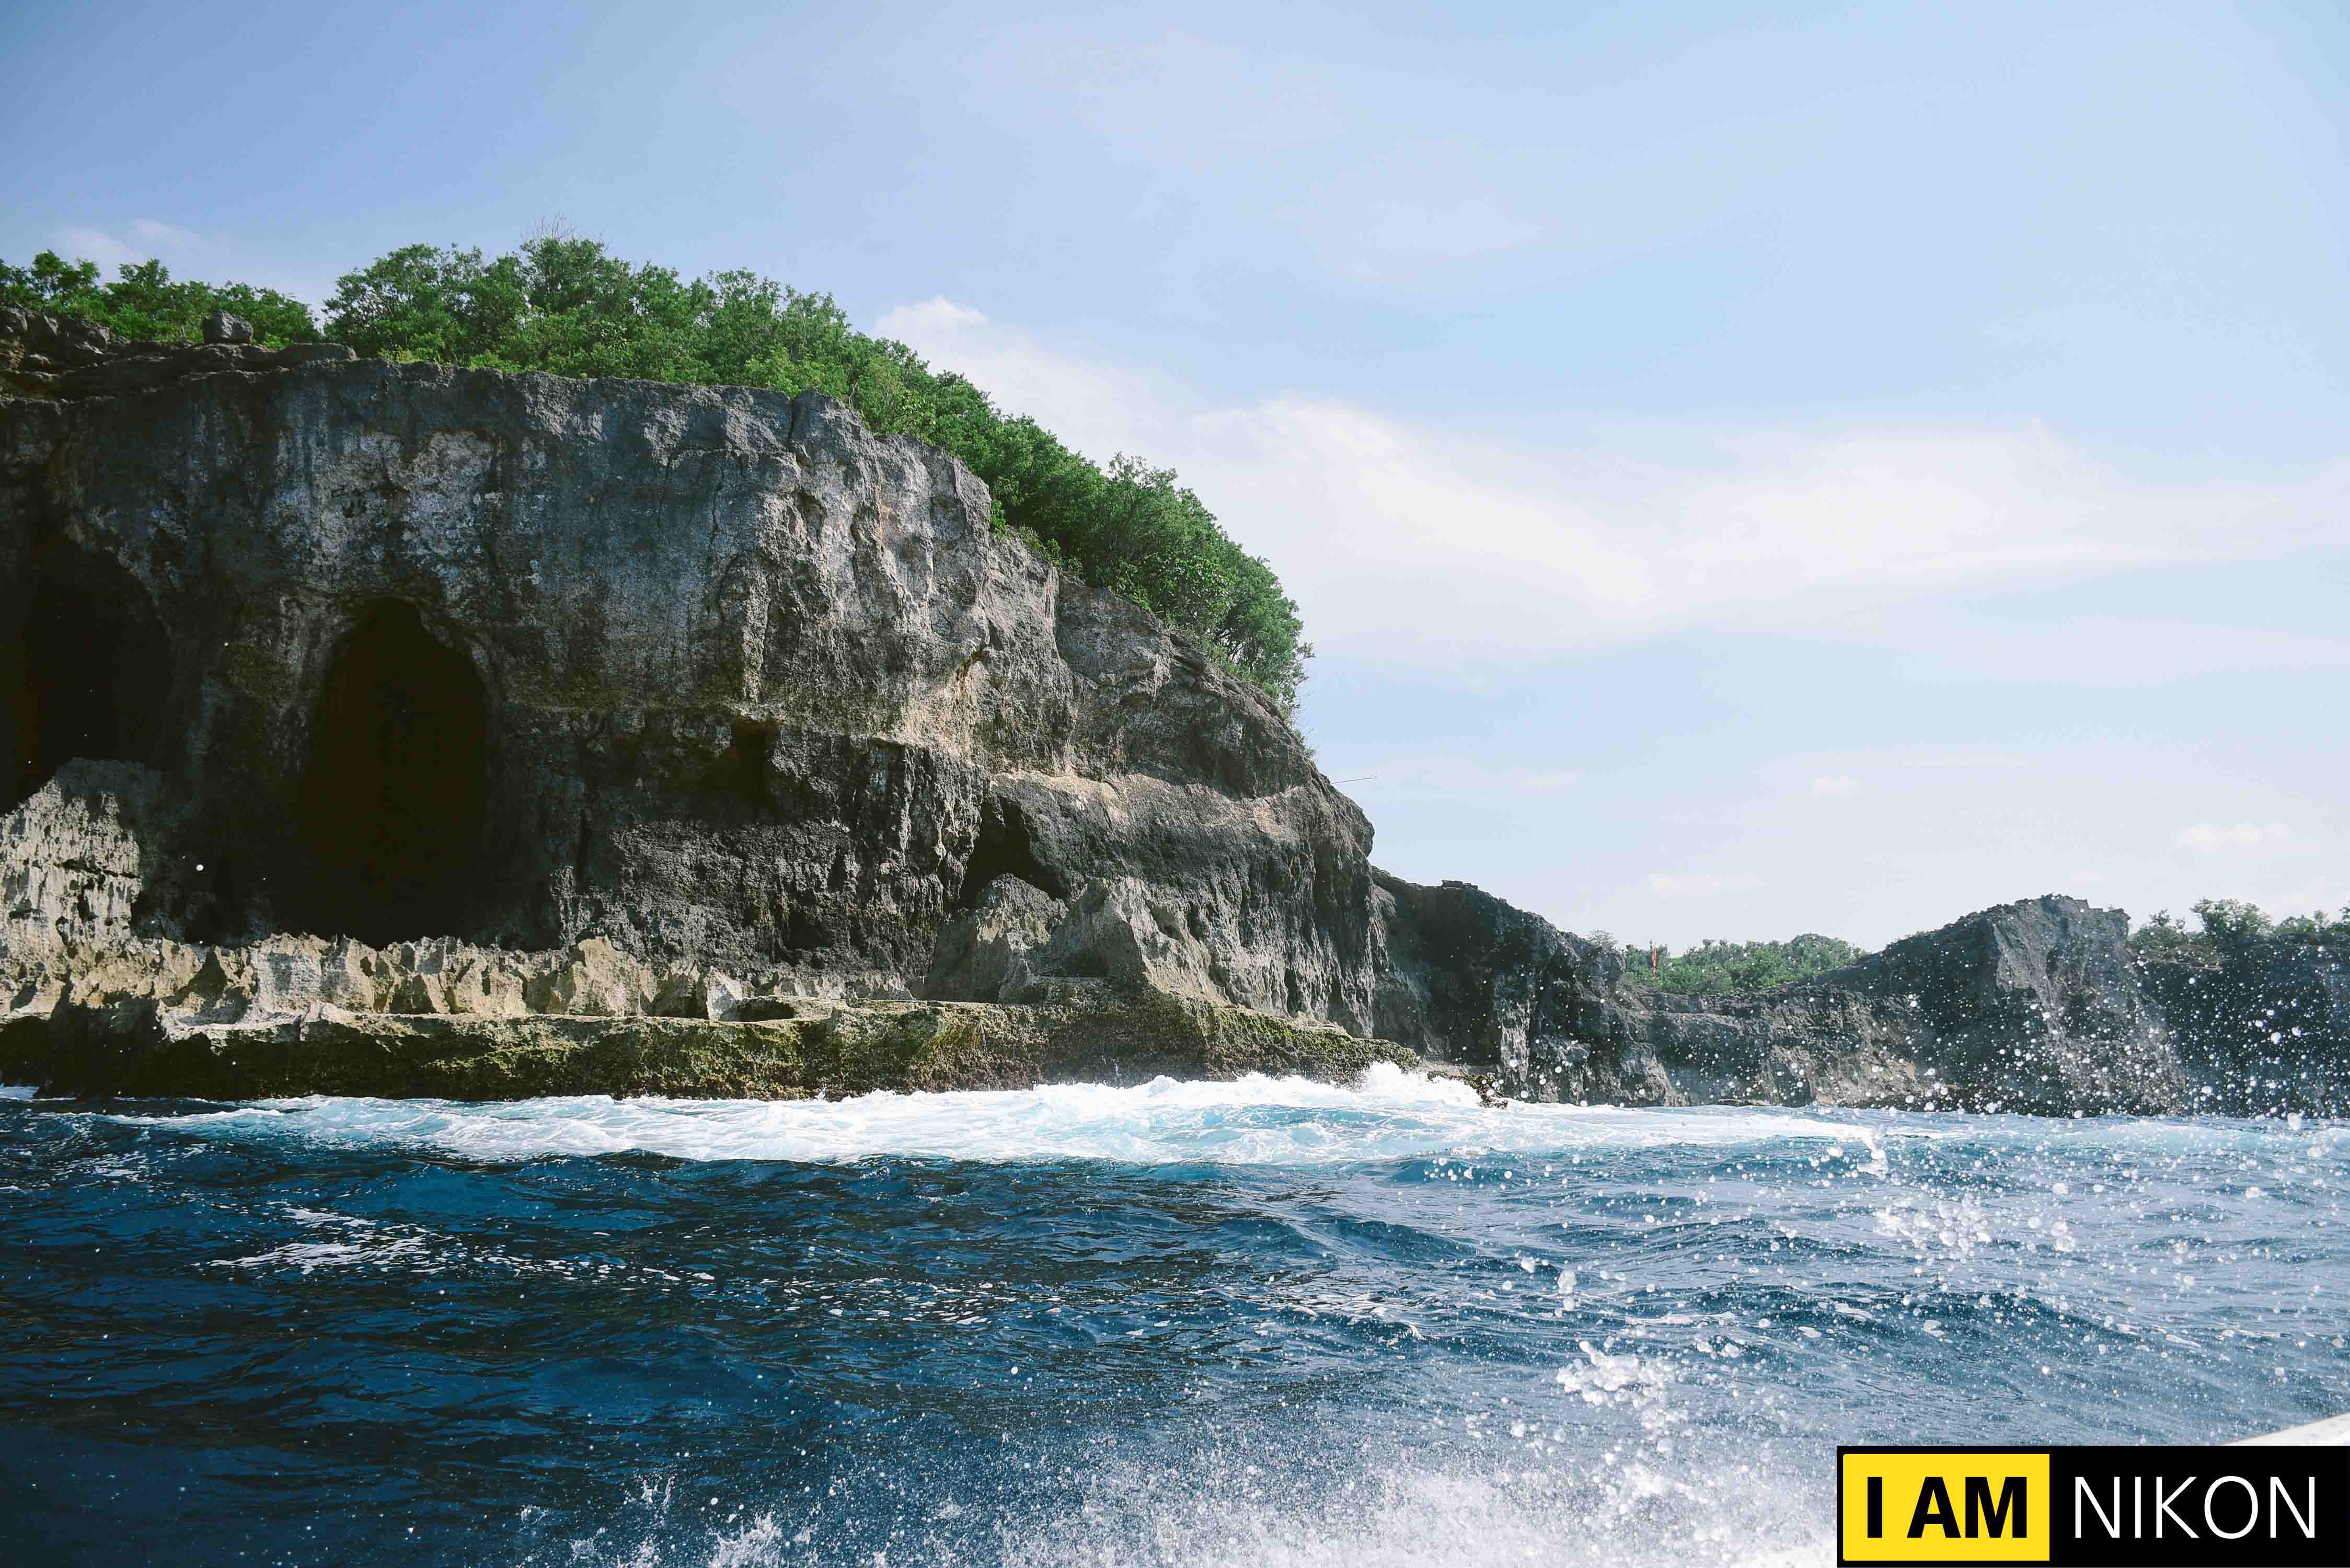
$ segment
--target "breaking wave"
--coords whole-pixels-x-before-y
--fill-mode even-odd
[[[1147,1165],[1344,1165],[1451,1154],[1537,1155],[1680,1146],[1714,1147],[1788,1139],[1873,1146],[1873,1136],[1853,1124],[1797,1114],[1730,1107],[1665,1110],[1523,1105],[1488,1108],[1464,1082],[1378,1064],[1353,1087],[1253,1075],[1230,1083],[1180,1082],[1163,1077],[1132,1087],[1075,1084],[1007,1092],[879,1093],[837,1101],[724,1101],[592,1096],[500,1103],[311,1097],[264,1101],[226,1110],[119,1119],[202,1137],[296,1139],[323,1147],[430,1150],[457,1158],[498,1161],[641,1152],[690,1160],[746,1159],[828,1163],[882,1158],[1003,1161],[1098,1160]]]

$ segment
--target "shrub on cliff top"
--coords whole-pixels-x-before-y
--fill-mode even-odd
[[[1659,990],[1685,994],[1716,994],[1732,992],[1758,992],[1858,962],[1866,952],[1842,940],[1807,933],[1784,941],[1733,942],[1710,940],[1679,955],[1659,946],[1654,982]],[[1650,981],[1648,948],[1626,949],[1628,976],[1637,983]]]
[[[671,269],[616,258],[593,240],[552,234],[494,258],[476,249],[411,244],[343,276],[328,303],[323,336],[365,356],[494,369],[823,391],[850,403],[879,433],[909,432],[949,450],[991,487],[998,526],[1019,534],[1078,579],[1128,596],[1204,641],[1239,675],[1291,709],[1310,653],[1296,608],[1266,563],[1242,549],[1175,472],[1121,453],[1105,467],[1072,451],[1029,418],[1007,415],[962,376],[932,369],[903,343],[858,332],[828,294],[803,293],[743,269],[687,280]],[[260,340],[276,345],[321,337],[306,306],[267,289],[171,282],[159,262],[124,267],[118,283],[100,285],[94,263],[67,264],[44,252],[28,270],[0,265],[0,302],[84,317],[139,337],[193,341],[204,314],[220,307],[254,320]]]
[[[270,348],[318,340],[321,336],[307,304],[273,290],[236,283],[216,286],[198,281],[173,281],[161,261],[120,265],[117,280],[103,284],[97,265],[87,260],[68,264],[53,252],[42,252],[26,269],[0,263],[0,303],[88,319],[132,338],[165,342],[195,342],[203,318],[215,310],[224,310],[254,324],[256,340]]]
[[[2137,927],[2128,940],[2132,950],[2140,954],[2197,957],[2211,961],[2249,950],[2269,938],[2304,942],[2350,940],[2350,906],[2334,918],[2322,911],[2272,920],[2263,909],[2246,901],[2230,898],[2204,898],[2190,906],[2202,929],[2192,933],[2167,910],[2161,910]]]

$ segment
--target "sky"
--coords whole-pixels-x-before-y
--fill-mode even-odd
[[[2350,903],[2350,9],[2311,4],[1369,6],[636,5],[20,4],[0,15],[9,190],[0,207],[0,259],[47,248],[327,297],[340,273],[417,240],[507,249],[550,220],[689,274],[741,265],[816,290],[1102,460],[1125,451],[1172,467],[1297,598],[1317,651],[1298,717],[1324,767],[1371,815],[1377,863],[1413,880],[1468,879],[1573,929],[1674,946],[1821,931],[1873,946],[1991,904],[2057,891],[2145,916],[2222,895],[2288,914]]]

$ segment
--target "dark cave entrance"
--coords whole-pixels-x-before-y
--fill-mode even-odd
[[[457,931],[487,805],[487,725],[484,690],[469,659],[432,637],[412,606],[394,602],[374,609],[345,646],[328,674],[313,717],[297,802],[298,839],[305,859],[296,881],[296,909],[318,933],[347,935],[372,944]]]
[[[0,765],[0,810],[14,809],[74,757],[155,762],[162,709],[172,675],[171,647],[147,593],[120,564],[83,551],[66,549],[36,567],[22,611],[19,635],[0,650],[0,680],[13,722],[5,767]]]
[[[998,877],[1010,873],[1056,899],[1068,897],[1067,880],[1045,866],[1035,852],[1028,826],[1020,806],[1013,801],[992,797],[983,806],[981,825],[955,905],[957,910],[977,908],[989,885]]]

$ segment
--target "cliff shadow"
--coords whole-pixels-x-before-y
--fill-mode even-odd
[[[375,606],[340,649],[327,675],[311,720],[296,806],[298,857],[286,900],[291,914],[320,934],[348,935],[373,944],[461,930],[489,804],[487,704],[482,682],[467,655],[434,639],[410,604],[395,601]]]
[[[12,606],[17,634],[0,638],[0,735],[7,748],[0,763],[0,811],[14,809],[74,757],[152,763],[159,760],[162,711],[172,677],[172,649],[151,599],[143,587],[117,562],[61,544],[37,562]]]

